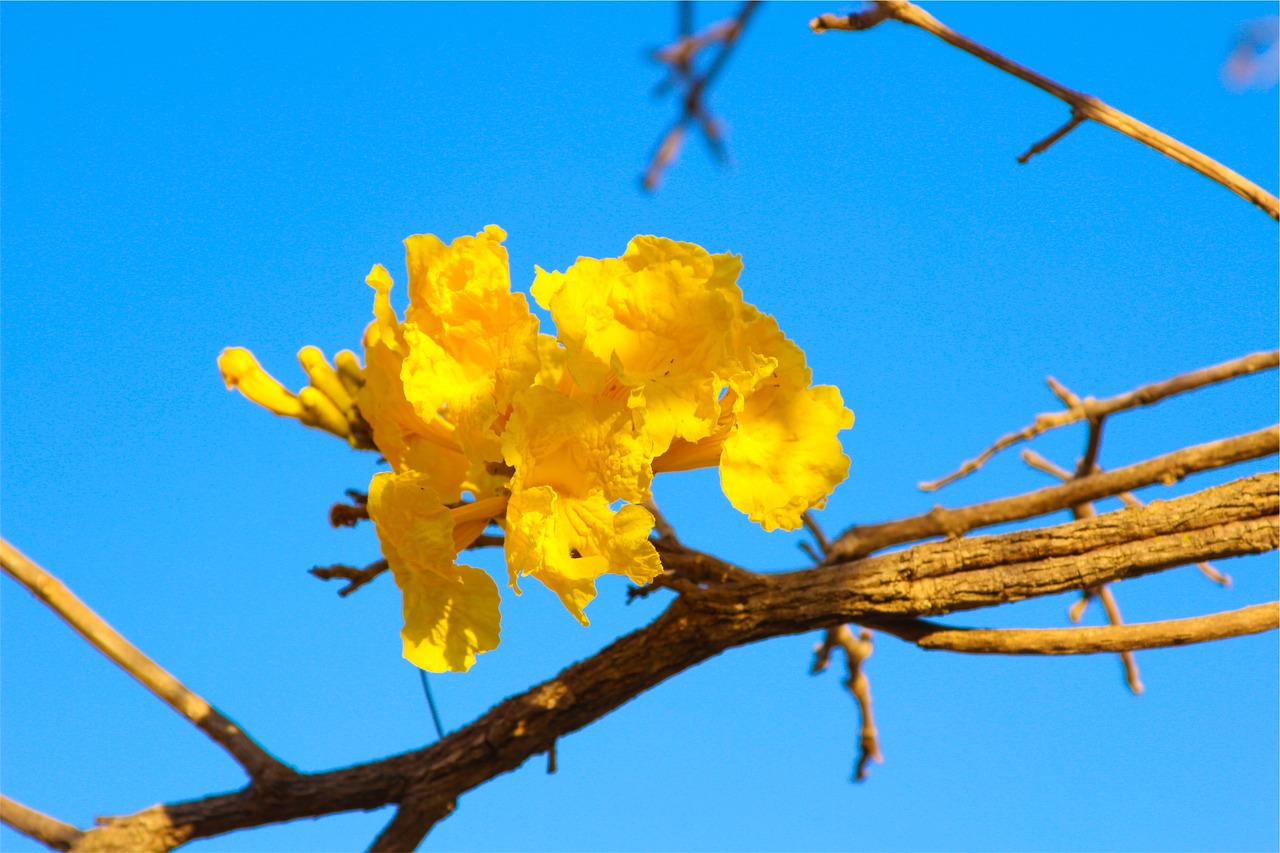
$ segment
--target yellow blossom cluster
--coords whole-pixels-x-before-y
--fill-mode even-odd
[[[380,264],[370,272],[375,318],[364,334],[364,367],[346,350],[330,366],[313,346],[298,354],[312,383],[295,396],[268,375],[245,349],[228,348],[218,360],[225,381],[270,410],[343,437],[356,447],[376,447],[393,469],[373,476],[367,508],[404,601],[403,655],[422,669],[462,671],[499,642],[499,590],[486,571],[457,563],[457,555],[492,524],[503,528],[510,585],[526,574],[545,584],[582,623],[601,574],[619,574],[645,585],[663,572],[651,535],[655,518],[645,507],[654,473],[718,466],[723,489],[732,504],[768,530],[798,528],[804,511],[821,505],[849,470],[837,434],[854,422],[836,387],[813,386],[803,351],[780,331],[774,319],[742,300],[739,257],[653,236],[636,236],[618,259],[580,259],[564,273],[538,270],[530,292],[553,319],[557,335],[542,334],[523,294],[511,292],[504,231],[493,226],[447,245],[431,234],[406,239],[409,306],[402,321],[390,304],[392,279]]]

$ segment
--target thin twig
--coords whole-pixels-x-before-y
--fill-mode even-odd
[[[718,122],[706,111],[705,94],[721,73],[761,0],[746,0],[732,20],[715,24],[696,36],[683,33],[674,45],[655,52],[654,57],[670,64],[675,77],[686,84],[681,103],[681,112],[669,128],[663,133],[642,179],[643,188],[650,191],[656,189],[663,173],[679,154],[689,124],[696,121],[719,160],[726,158]],[[701,75],[692,71],[693,56],[698,51],[712,44],[718,44],[720,48]]]
[[[1142,386],[1132,391],[1102,400],[1087,398],[1075,406],[1062,411],[1039,414],[1033,423],[1016,432],[1003,436],[976,457],[963,463],[955,472],[937,480],[918,484],[921,490],[934,491],[977,470],[995,454],[1015,444],[1029,440],[1049,430],[1087,419],[1107,416],[1121,411],[1147,406],[1176,395],[1260,371],[1275,368],[1280,364],[1280,350],[1268,352],[1260,352],[1209,367],[1189,372],[1164,381]]]
[[[872,627],[913,643],[925,649],[977,654],[1035,655],[1069,655],[1129,652],[1194,644],[1260,633],[1280,628],[1280,602],[1272,602],[1204,616],[1147,623],[1112,625],[1098,627],[1041,629],[984,629],[953,627],[923,620],[866,620]]]
[[[888,522],[853,527],[841,534],[833,544],[829,561],[858,558],[892,546],[937,536],[955,537],[978,528],[1035,517],[1157,483],[1170,484],[1190,474],[1276,454],[1280,449],[1280,426],[1273,426],[1253,433],[1187,448],[1142,462],[1020,495],[953,509],[936,507],[928,513]]]
[[[846,658],[848,673],[844,683],[858,706],[860,719],[859,744],[852,781],[864,781],[867,776],[867,765],[872,761],[883,765],[883,758],[880,748],[877,729],[874,722],[872,698],[869,681],[862,666],[873,650],[872,632],[862,628],[856,637],[848,625],[840,625],[825,632],[823,641],[815,646],[811,674],[821,673],[829,666],[831,652],[836,648],[842,648]]]
[[[14,830],[54,850],[68,851],[82,838],[82,832],[74,826],[63,822],[43,813],[30,808],[6,796],[0,795],[0,821]]]
[[[661,512],[654,501],[650,498],[644,502],[644,507],[654,516],[654,528],[658,534],[660,541],[669,546],[679,546],[680,542],[674,528]]]
[[[1237,173],[1178,140],[1147,125],[1091,96],[1068,88],[1003,56],[947,27],[923,9],[905,0],[883,0],[875,5],[875,14],[844,15],[824,14],[812,20],[809,26],[817,33],[832,29],[855,30],[866,29],[889,17],[919,28],[997,68],[1037,87],[1071,106],[1075,114],[1111,128],[1162,153],[1218,183],[1260,208],[1274,219],[1280,220],[1280,199]]]
[[[1119,627],[1123,625],[1123,619],[1117,602],[1111,590],[1109,585],[1103,584],[1097,589],[1097,597],[1104,607],[1110,626]],[[1120,654],[1125,674],[1126,683],[1133,694],[1140,695],[1144,691],[1136,661],[1132,650],[1124,650]]]
[[[1043,139],[1035,143],[1024,153],[1016,158],[1018,163],[1025,164],[1035,155],[1047,151],[1051,146],[1064,137],[1078,126],[1085,121],[1085,117],[1077,110],[1073,108],[1071,115],[1068,121]]]
[[[322,580],[340,579],[348,581],[347,585],[338,592],[339,596],[346,597],[388,570],[388,564],[385,559],[381,559],[363,568],[359,568],[343,564],[337,564],[326,567],[314,567],[307,572]]]
[[[805,527],[814,538],[820,551],[825,554],[831,549],[831,542],[814,517],[811,511],[807,510],[802,513],[802,521]]]
[[[230,753],[255,783],[269,784],[294,775],[294,771],[272,756],[238,726],[130,643],[77,597],[60,581],[28,558],[5,540],[0,539],[0,566],[37,598],[53,610],[88,642]]]

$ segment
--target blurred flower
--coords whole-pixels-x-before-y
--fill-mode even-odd
[[[819,507],[849,469],[837,435],[854,421],[834,386],[813,386],[803,352],[779,330],[776,321],[742,300],[740,258],[661,238],[637,236],[618,259],[581,259],[563,273],[538,270],[531,292],[556,322],[557,337],[540,334],[523,295],[511,292],[503,230],[493,226],[447,245],[430,234],[406,239],[410,303],[402,323],[390,303],[391,278],[379,265],[366,278],[374,292],[374,320],[365,331],[365,367],[345,352],[331,369],[314,347],[300,353],[313,385],[294,396],[263,371],[246,349],[228,349],[219,360],[225,379],[264,407],[380,451],[394,470],[374,475],[367,508],[404,601],[404,656],[423,669],[462,671],[499,642],[498,590],[486,572],[455,561],[492,523],[503,529],[510,585],[528,574],[548,586],[583,624],[600,575],[621,574],[642,585],[662,574],[661,560],[650,538],[655,518],[645,507],[654,473],[718,466],[724,491],[733,505],[769,530],[798,528],[806,508]]]
[[[1249,22],[1242,27],[1237,37],[1235,46],[1222,68],[1222,77],[1225,84],[1236,92],[1248,89],[1268,89],[1275,85],[1280,74],[1280,53],[1276,47],[1280,38],[1280,18],[1270,16]]]

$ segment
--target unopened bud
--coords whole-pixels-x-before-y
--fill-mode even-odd
[[[228,389],[237,388],[245,397],[278,415],[299,418],[304,416],[304,405],[276,379],[263,370],[250,351],[240,347],[232,347],[223,350],[218,359],[218,366]]]
[[[314,346],[306,346],[299,351],[298,358],[312,385],[330,399],[346,420],[354,417],[354,403],[333,367],[329,364],[320,350]]]

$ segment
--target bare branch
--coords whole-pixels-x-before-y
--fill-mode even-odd
[[[1121,627],[1124,623],[1118,604],[1109,586],[1105,584],[1097,588],[1097,597],[1103,605],[1109,624],[1113,627]],[[1144,689],[1134,655],[1132,650],[1123,650],[1120,655],[1125,674],[1126,683],[1132,693],[1139,695],[1143,693]]]
[[[1031,467],[1065,481],[1071,480],[1074,475],[1030,449],[1023,449],[1021,456],[1022,460]],[[1232,582],[1230,577],[1207,562],[1196,563],[1198,569],[1209,579],[1228,589]],[[1114,495],[1128,507],[1140,507],[1146,504],[1127,490]],[[1072,622],[1078,622],[1087,601],[1087,595],[1079,604],[1080,615],[1072,615]],[[1103,469],[1095,464],[1094,471],[1101,474]]]
[[[933,491],[979,469],[986,461],[1000,451],[1020,442],[1029,440],[1051,429],[1088,419],[1104,417],[1125,410],[1150,405],[1175,395],[1263,370],[1273,369],[1280,365],[1280,351],[1256,353],[1237,359],[1177,376],[1167,380],[1140,387],[1132,391],[1102,400],[1087,398],[1077,406],[1063,411],[1040,414],[1031,425],[1002,437],[976,457],[967,461],[956,471],[938,480],[919,484],[920,490]]]
[[[875,628],[913,643],[925,649],[977,654],[1037,655],[1066,655],[1129,652],[1207,642],[1259,633],[1280,628],[1280,601],[1204,616],[1148,623],[1099,627],[1050,629],[978,629],[954,627],[921,620],[868,620]]]
[[[89,643],[141,683],[163,701],[186,718],[232,755],[256,783],[272,783],[292,775],[294,771],[269,754],[239,727],[130,643],[78,598],[60,581],[33,562],[5,540],[0,539],[0,566],[38,599],[52,609]]]
[[[760,0],[745,0],[734,19],[713,25],[701,33],[694,35],[683,34],[675,44],[655,52],[655,58],[671,65],[674,76],[686,83],[681,113],[663,135],[642,178],[642,186],[650,192],[656,188],[666,167],[679,155],[690,122],[697,122],[717,158],[723,160],[725,156],[719,125],[706,109],[705,94],[722,71],[752,16],[758,7]],[[719,44],[719,50],[702,74],[692,73],[693,54],[713,44]]]
[[[1086,118],[1073,108],[1070,119],[1045,138],[1035,143],[1025,152],[1016,158],[1020,164],[1026,164],[1035,155],[1047,151],[1051,146],[1064,137],[1082,123]]]
[[[874,722],[873,707],[869,681],[862,666],[873,650],[872,633],[864,629],[856,637],[848,625],[842,625],[826,630],[824,640],[815,647],[815,658],[810,670],[812,674],[820,673],[828,667],[831,653],[835,648],[842,648],[846,657],[848,673],[844,683],[858,707],[860,721],[859,744],[853,777],[853,781],[864,781],[867,776],[867,765],[872,761],[883,765],[883,757],[880,749],[877,729]]]
[[[343,564],[337,564],[326,567],[314,567],[307,572],[322,580],[340,579],[348,581],[347,585],[338,592],[341,597],[346,597],[373,580],[384,572],[390,567],[385,559],[381,559],[363,568],[359,568]]]
[[[854,526],[840,535],[832,546],[831,560],[845,560],[864,556],[891,546],[937,536],[957,536],[978,528],[1039,516],[1145,486],[1173,482],[1187,475],[1275,454],[1280,450],[1280,426],[1273,426],[1256,432],[1182,449],[1144,462],[1072,480],[1066,483],[1025,494],[954,509],[937,507],[925,514],[877,524]]]
[[[416,849],[435,823],[451,814],[457,805],[455,800],[424,800],[410,797],[400,804],[393,819],[378,836],[369,849],[370,853],[399,853]]]
[[[17,831],[54,850],[68,851],[84,835],[80,830],[73,826],[30,808],[6,796],[0,795],[0,821]]]
[[[1066,87],[1001,55],[947,27],[923,9],[905,0],[883,0],[876,4],[874,12],[848,16],[824,14],[810,21],[810,28],[819,33],[829,30],[859,30],[868,28],[868,22],[892,18],[919,28],[997,68],[1035,86],[1071,106],[1074,114],[1111,128],[1162,153],[1218,183],[1260,208],[1274,219],[1280,220],[1280,199],[1228,168],[1178,140],[1147,125],[1093,97]],[[1055,136],[1064,135],[1069,126]]]
[[[934,615],[1047,595],[1155,572],[1196,561],[1275,550],[1280,540],[1280,476],[1271,471],[1147,507],[1123,510],[1046,529],[923,544],[904,551],[824,567],[780,574],[756,574],[731,566],[733,580],[678,596],[652,624],[619,639],[593,657],[569,667],[549,681],[502,702],[479,719],[424,749],[325,773],[297,775],[289,784],[268,792],[252,789],[164,806],[110,822],[119,831],[161,815],[164,836],[187,840],[270,823],[404,802],[410,793],[426,802],[446,802],[548,750],[554,741],[592,722],[647,689],[727,649],[771,637],[890,617]],[[84,850],[92,845],[97,829],[85,833]],[[1131,631],[1140,626],[1088,630]]]

